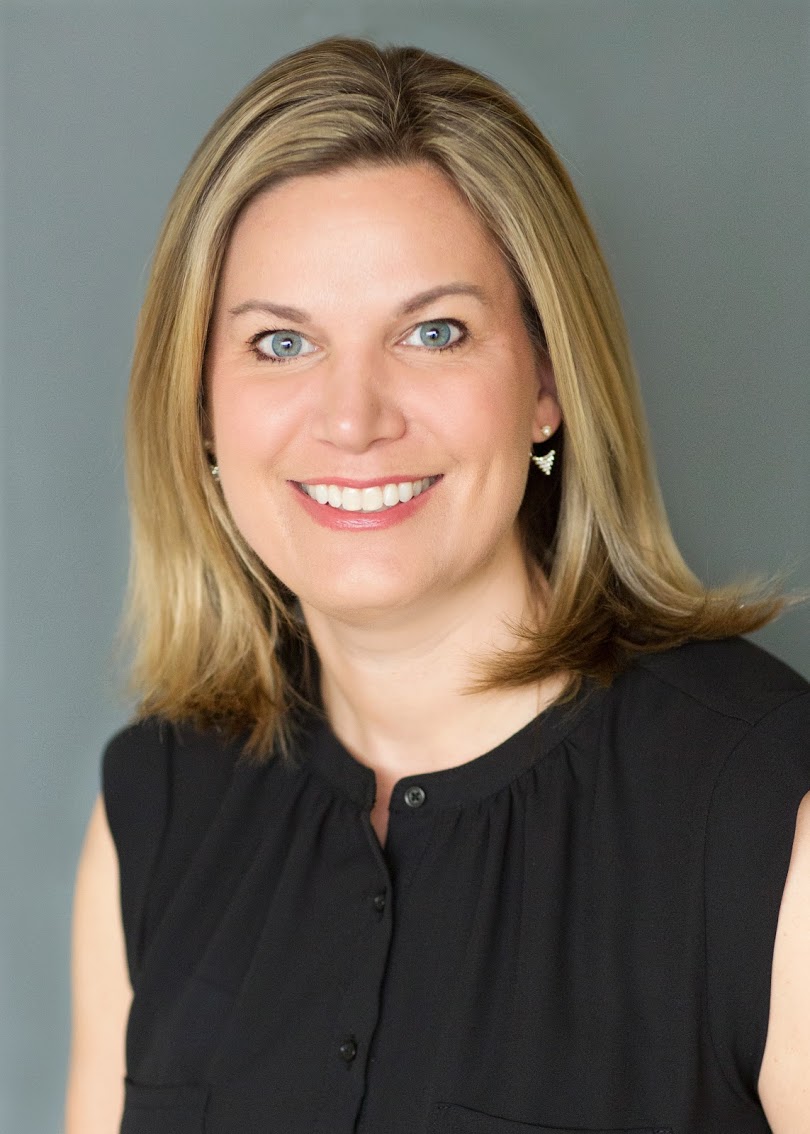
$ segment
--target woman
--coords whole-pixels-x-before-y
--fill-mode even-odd
[[[68,1098],[69,1133],[125,1132],[508,1134],[535,1130],[807,1133],[810,1060],[810,698],[803,678],[736,636],[766,623],[783,604],[736,588],[707,592],[688,571],[674,546],[654,484],[625,332],[610,279],[571,181],[543,135],[498,85],[470,70],[420,51],[334,38],[285,58],[256,79],[213,126],[180,182],[160,237],[138,333],[128,424],[134,555],[129,622],[136,635],[137,720],[106,748],[103,792],[89,826],[76,892],[74,1041]]]

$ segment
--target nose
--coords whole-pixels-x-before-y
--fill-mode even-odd
[[[362,353],[356,351],[341,358],[335,357],[321,368],[317,407],[314,417],[314,436],[345,451],[357,453],[363,452],[376,442],[399,439],[405,431],[406,420],[397,398],[393,377],[384,357],[380,352],[370,350]]]

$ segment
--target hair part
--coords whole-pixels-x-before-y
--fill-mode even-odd
[[[472,691],[527,684],[559,672],[570,674],[569,694],[585,676],[607,684],[638,652],[664,649],[694,638],[719,638],[755,630],[774,617],[787,602],[769,585],[706,589],[686,566],[671,535],[650,460],[646,429],[622,313],[598,243],[569,176],[544,134],[502,87],[474,70],[413,47],[380,48],[365,40],[335,37],[300,50],[275,63],[251,82],[214,123],[180,180],[160,232],[137,330],[128,408],[127,459],[132,531],[132,557],[124,632],[134,644],[131,680],[140,713],[248,733],[248,749],[258,757],[288,752],[299,711],[318,705],[317,661],[294,597],[241,537],[208,470],[204,378],[206,343],[221,267],[231,232],[242,210],[256,195],[292,177],[366,165],[428,163],[446,176],[493,235],[515,280],[534,345],[550,356],[563,418],[554,477],[530,475],[518,517],[527,561],[540,567],[547,581],[542,631],[516,626],[516,648],[482,660]]]

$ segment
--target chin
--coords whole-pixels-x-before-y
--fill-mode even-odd
[[[296,592],[304,609],[310,609],[319,615],[349,624],[364,625],[385,622],[387,616],[395,616],[404,610],[412,607],[426,596],[426,588],[415,588],[413,576],[406,578],[384,578],[378,573],[371,579],[364,573],[356,573],[353,578],[346,577],[337,585],[322,588],[312,584],[300,586]]]

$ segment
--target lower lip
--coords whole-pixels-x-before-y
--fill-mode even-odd
[[[333,530],[352,531],[366,531],[387,528],[410,519],[421,507],[440,481],[436,481],[431,486],[409,501],[375,512],[349,511],[320,504],[301,489],[294,482],[289,482],[296,497],[304,509],[319,525]]]

